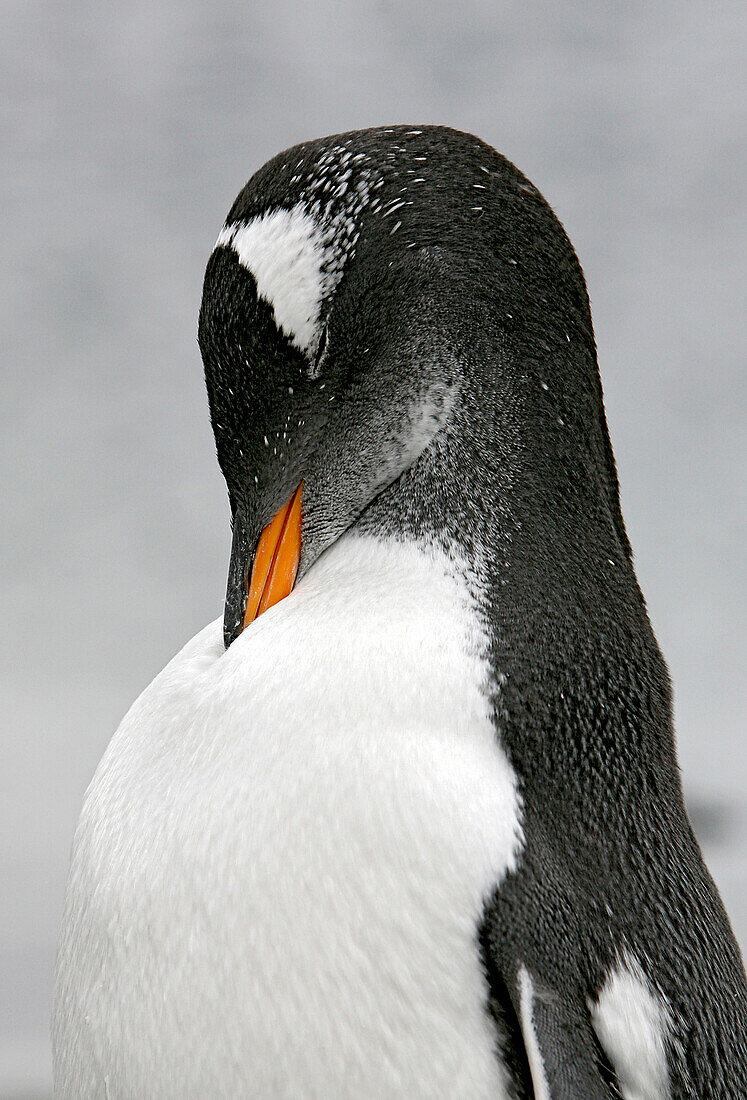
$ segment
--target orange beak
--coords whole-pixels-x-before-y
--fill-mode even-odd
[[[242,629],[246,628],[256,617],[291,593],[296,578],[301,550],[301,510],[303,481],[301,481],[290,499],[263,530],[260,536],[253,562]]]

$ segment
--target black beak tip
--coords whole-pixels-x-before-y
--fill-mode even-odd
[[[240,634],[242,629],[242,621],[238,620],[227,605],[224,614],[223,631],[224,648],[227,650]]]
[[[224,612],[223,630],[224,644],[227,650],[242,631],[247,597],[247,582],[250,559],[250,544],[247,534],[247,528],[242,516],[238,511],[234,518],[233,535]]]

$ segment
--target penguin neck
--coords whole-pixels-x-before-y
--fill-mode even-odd
[[[636,585],[618,502],[616,477],[608,440],[595,364],[557,370],[556,362],[517,358],[494,346],[491,361],[484,358],[484,347],[472,353],[482,366],[463,375],[452,416],[410,469],[375,499],[357,523],[358,529],[418,541],[436,541],[472,564],[488,601],[500,608],[503,588],[513,598],[520,587],[523,605],[572,600],[591,586],[613,598],[613,591]]]
[[[433,540],[469,564],[487,637],[494,682],[501,684],[501,725],[505,742],[521,771],[528,771],[538,743],[551,739],[555,749],[544,757],[554,763],[547,781],[555,784],[572,753],[576,727],[558,708],[586,705],[586,698],[620,722],[619,738],[629,737],[633,753],[646,752],[673,760],[668,679],[634,574],[617,499],[617,489],[593,355],[590,361],[558,364],[556,359],[511,360],[500,350],[487,370],[474,371],[464,383],[451,421],[434,439],[412,467],[372,503],[358,524],[369,531],[423,543]],[[636,720],[627,722],[619,693],[638,680],[652,684],[650,699],[628,698],[626,705]],[[603,736],[598,721],[589,713],[590,737]]]

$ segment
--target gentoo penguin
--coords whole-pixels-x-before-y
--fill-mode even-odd
[[[75,841],[58,957],[54,1033],[56,1096],[75,1100],[423,1098],[430,1100],[734,1100],[747,1096],[747,994],[739,950],[685,814],[673,738],[669,682],[634,574],[605,419],[586,287],[574,250],[544,198],[512,165],[475,137],[438,127],[396,127],[343,134],[291,148],[258,170],[232,206],[207,267],[199,330],[218,458],[228,486],[234,536],[224,616],[190,641],[134,704],[106,751],[85,799]]]

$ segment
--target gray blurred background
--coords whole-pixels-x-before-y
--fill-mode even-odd
[[[575,243],[589,282],[610,425],[638,572],[674,682],[680,754],[692,817],[742,944],[747,943],[747,759],[741,731],[743,642],[741,420],[744,409],[744,304],[739,260],[744,246],[743,149],[738,128],[744,101],[742,34],[737,3],[596,0],[559,3],[265,0],[241,5],[221,0],[126,0],[112,4],[6,2],[2,6],[3,155],[0,162],[2,359],[2,714],[0,875],[0,1098],[45,1097],[50,1089],[48,1028],[54,948],[71,839],[85,786],[126,707],[185,640],[220,612],[229,547],[228,505],[214,457],[195,335],[203,268],[233,196],[262,161],[293,142],[344,129],[379,124],[440,122],[476,132],[513,160],[547,195]]]

